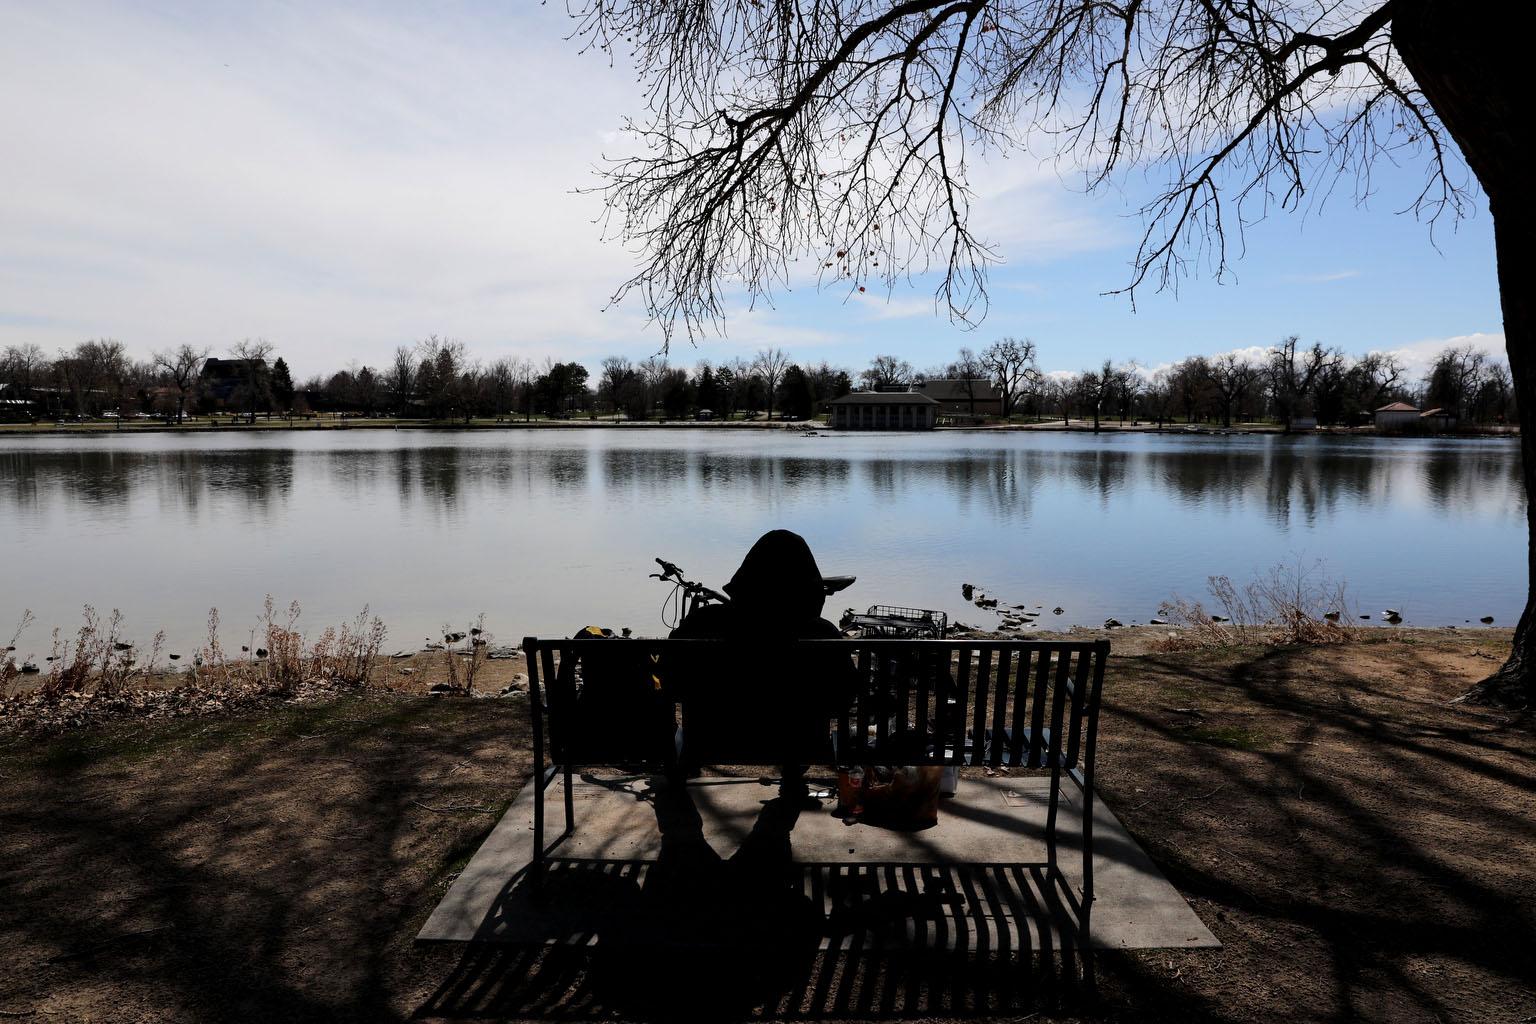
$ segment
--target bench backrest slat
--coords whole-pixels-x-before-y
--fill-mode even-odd
[[[920,640],[835,640],[790,642],[769,647],[722,640],[547,640],[525,639],[532,694],[541,694],[549,719],[549,757],[556,763],[594,765],[633,760],[638,749],[656,749],[624,742],[629,720],[594,722],[606,706],[592,695],[615,692],[611,673],[620,672],[620,690],[647,697],[636,705],[634,729],[669,729],[674,717],[665,708],[680,703],[686,723],[692,699],[668,692],[668,673],[690,672],[713,686],[729,686],[733,664],[808,666],[816,673],[845,664],[846,699],[826,705],[828,729],[836,736],[837,758],[847,764],[911,763],[1073,768],[1092,755],[1092,739],[1083,732],[1095,728],[1108,642]],[[814,679],[808,692],[821,693],[839,681]],[[594,683],[600,669],[611,675],[601,688]],[[595,662],[589,671],[579,669],[588,653]],[[751,732],[750,709],[741,727]]]
[[[1000,767],[1004,762],[1004,739],[1006,735],[1006,721],[1005,716],[1007,705],[1011,698],[1016,704],[1021,696],[1010,691],[1010,672],[1014,651],[1005,647],[999,651],[991,729],[992,741],[989,745],[987,757],[988,764],[994,767]],[[1028,652],[1021,652],[1026,658]]]
[[[1084,699],[1089,677],[1090,664],[1087,658],[1080,654],[1076,660],[1076,666],[1070,691],[1071,707],[1070,725],[1067,734],[1066,758],[1069,765],[1075,765],[1079,754],[1079,738],[1084,708]]]
[[[868,739],[871,722],[870,713],[870,705],[866,695],[872,688],[872,651],[861,647],[857,660],[857,683],[858,689],[855,697],[857,704],[856,732],[852,738],[843,737],[850,749],[857,752],[859,756],[865,756],[869,746]]]
[[[966,764],[966,755],[964,733],[966,726],[966,713],[969,706],[972,665],[972,648],[966,644],[960,651],[956,674],[956,690],[954,703],[951,709],[952,715],[947,723],[948,731],[942,735],[954,739],[953,764]]]
[[[971,701],[972,710],[972,753],[968,763],[975,765],[984,764],[986,724],[986,717],[992,682],[991,676],[992,662],[994,651],[990,646],[985,646],[980,649],[980,657],[976,672],[974,690]]]

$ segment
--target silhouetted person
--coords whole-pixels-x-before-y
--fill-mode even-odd
[[[849,671],[847,658],[793,659],[778,645],[798,639],[836,639],[840,630],[821,616],[826,595],[822,575],[804,538],[788,530],[767,532],[754,544],[724,590],[730,602],[697,608],[670,635],[680,639],[721,639],[746,641],[738,657],[728,663],[695,660],[669,668],[669,677],[676,680],[684,703],[682,768],[694,773],[702,763],[783,763],[782,794],[794,797],[804,796],[804,763],[825,758],[830,718],[844,694]]]

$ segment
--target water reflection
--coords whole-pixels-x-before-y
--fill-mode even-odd
[[[146,617],[202,616],[210,603],[256,603],[267,588],[323,610],[352,611],[364,601],[390,608],[407,636],[479,609],[545,632],[601,618],[642,624],[659,598],[642,569],[656,553],[719,577],[759,531],[781,524],[800,530],[861,581],[853,603],[907,603],[964,612],[955,595],[962,576],[996,588],[1070,594],[1075,604],[1062,625],[1150,607],[1173,590],[1197,593],[1205,576],[1283,560],[1299,550],[1327,559],[1359,589],[1398,593],[1429,576],[1438,582],[1416,605],[1418,620],[1463,621],[1475,596],[1477,613],[1512,618],[1522,593],[1523,497],[1517,451],[1510,443],[1265,438],[1088,437],[1083,435],[949,435],[814,438],[679,431],[635,436],[610,432],[413,435],[396,432],[250,437],[32,438],[0,441],[0,565],[29,586],[4,598],[0,617],[14,617],[25,603],[55,623],[84,601],[135,608]],[[90,574],[105,563],[126,579],[154,582],[136,590]]]

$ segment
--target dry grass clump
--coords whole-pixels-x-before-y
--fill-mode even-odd
[[[494,638],[484,630],[484,612],[478,615],[473,625],[462,631],[455,631],[447,623],[443,627],[443,652],[448,686],[469,693],[474,691],[475,679],[486,660],[490,641]]]
[[[219,639],[220,616],[217,608],[210,608],[206,643],[195,662],[194,675],[202,686],[218,689],[254,688],[283,695],[305,685],[367,685],[388,631],[380,619],[370,616],[367,604],[352,622],[324,628],[314,640],[309,642],[296,626],[302,610],[296,599],[288,605],[285,618],[277,615],[272,595],[265,596],[263,612],[238,658],[228,658]]]
[[[23,612],[19,620],[12,638],[4,652],[0,654],[0,697],[7,693],[13,680],[22,674],[22,669],[13,656],[24,633],[34,620],[32,612],[28,609]]]
[[[366,606],[352,622],[326,628],[311,642],[298,630],[299,604],[291,603],[286,618],[276,616],[271,596],[239,657],[229,658],[219,638],[220,615],[216,608],[209,609],[207,641],[185,676],[155,678],[165,634],[157,633],[142,661],[136,646],[122,639],[123,616],[116,609],[105,622],[87,605],[83,623],[68,643],[55,628],[48,671],[33,691],[9,694],[9,684],[21,672],[8,657],[0,673],[0,728],[27,733],[48,733],[128,715],[152,718],[223,712],[263,698],[300,699],[346,687],[367,686],[388,631]],[[17,632],[17,639],[32,617],[26,614]]]
[[[37,691],[44,699],[56,699],[64,694],[84,692],[89,689],[104,696],[117,696],[135,683],[149,678],[156,672],[158,657],[164,642],[163,631],[154,636],[146,659],[140,661],[138,648],[122,637],[123,614],[115,608],[104,623],[91,605],[83,608],[83,620],[71,643],[64,640],[58,627],[53,630],[48,670]]]
[[[1293,565],[1279,564],[1241,587],[1224,575],[1207,578],[1214,612],[1202,602],[1175,596],[1159,606],[1159,616],[1182,628],[1164,639],[1161,646],[1168,651],[1244,645],[1317,645],[1350,642],[1358,632],[1352,625],[1345,583],[1329,579],[1320,561],[1307,566],[1299,562]]]

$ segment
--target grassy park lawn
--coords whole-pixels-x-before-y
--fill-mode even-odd
[[[1526,1021],[1536,1015],[1529,937],[1536,932],[1536,744],[1528,721],[1448,702],[1502,659],[1509,632],[1384,634],[1350,646],[1160,653],[1146,644],[1111,659],[1101,731],[1099,787],[1110,805],[1223,943],[1223,950],[1103,955],[1100,994],[1094,1002],[1042,1003],[1026,991],[996,1005],[957,1007],[955,1016],[1005,1019],[1224,1021]],[[531,770],[524,698],[450,698],[372,689],[314,704],[265,704],[213,717],[92,727],[49,739],[0,739],[0,1011],[41,1021],[405,1020],[443,1002],[442,986],[474,951],[415,947],[413,935]],[[505,981],[555,1006],[572,976],[515,961],[522,976]],[[581,1015],[628,1017],[645,1011],[614,987]],[[690,975],[655,982],[686,1005]]]

